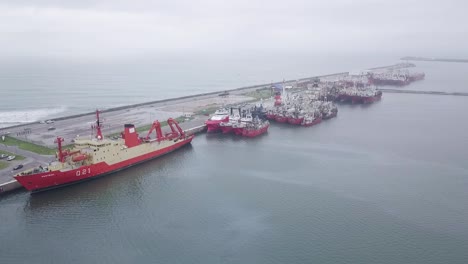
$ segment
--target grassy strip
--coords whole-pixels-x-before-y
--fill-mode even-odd
[[[17,146],[21,149],[33,152],[38,154],[45,155],[55,155],[56,151],[57,150],[53,149],[39,145],[32,143],[24,141],[23,141],[9,136],[5,136],[5,141],[0,142],[6,145],[13,146]]]
[[[19,160],[24,160],[25,158],[26,157],[9,152],[1,150],[0,149],[0,154],[5,154],[9,156],[16,156],[16,158],[14,159]]]
[[[256,100],[265,99],[272,97],[272,91],[269,89],[259,89],[257,90],[243,94],[246,96],[252,97],[258,99]]]
[[[200,110],[195,112],[196,115],[207,115],[212,114],[221,107],[217,106],[212,106],[214,107],[209,107],[205,109]]]
[[[8,163],[4,161],[0,161],[0,170],[7,168],[9,165]]]

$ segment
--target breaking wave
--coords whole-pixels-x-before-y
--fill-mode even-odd
[[[0,112],[0,127],[5,127],[12,126],[17,124],[34,122],[50,118],[56,116],[61,113],[65,112],[68,108],[64,107],[49,108],[45,108],[29,110],[10,111],[6,111]]]

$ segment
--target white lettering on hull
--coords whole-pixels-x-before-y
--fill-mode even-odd
[[[86,169],[77,170],[76,172],[76,176],[79,176],[89,174],[91,173],[91,168],[86,168],[88,169],[84,168]]]

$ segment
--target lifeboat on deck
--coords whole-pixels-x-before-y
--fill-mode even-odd
[[[73,162],[83,161],[83,160],[87,159],[87,155],[85,154],[79,154],[72,157],[72,159]]]

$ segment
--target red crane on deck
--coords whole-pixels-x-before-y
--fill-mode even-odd
[[[167,132],[164,136],[161,129],[161,125],[159,121],[154,121],[146,137],[145,136],[145,140],[150,140],[150,136],[153,131],[157,132],[156,133],[156,140],[159,142],[163,140],[172,140],[178,138],[183,138],[185,137],[185,133],[179,125],[173,118],[168,118],[167,122],[171,130],[171,132]]]

